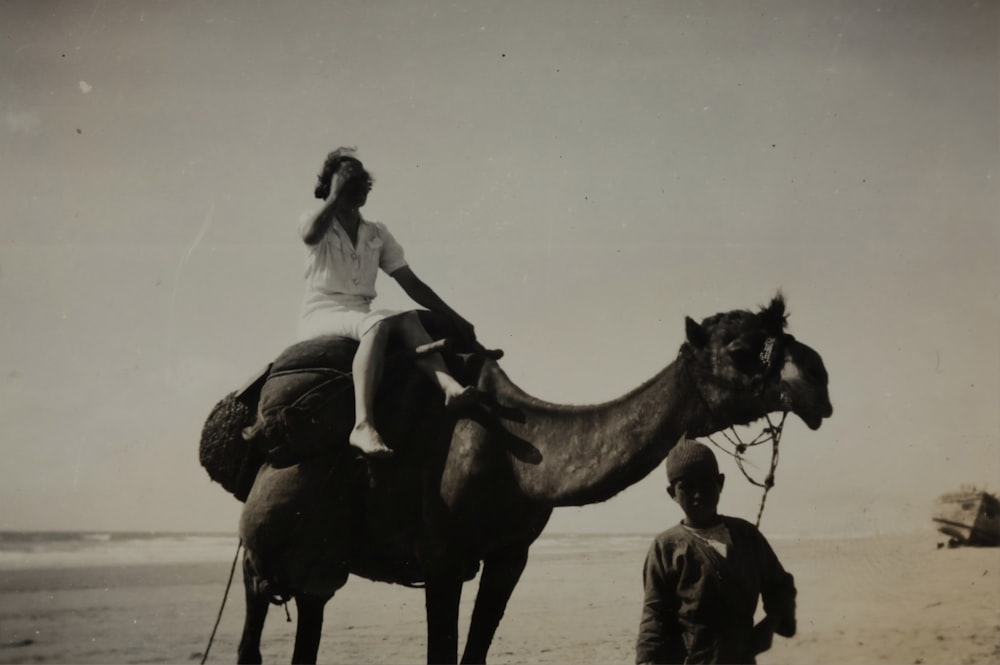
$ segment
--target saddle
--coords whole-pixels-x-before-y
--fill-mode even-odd
[[[303,341],[288,347],[264,370],[257,375],[237,394],[237,398],[257,413],[255,421],[242,432],[243,440],[266,447],[268,461],[274,466],[284,466],[331,452],[332,447],[345,446],[354,422],[354,406],[352,364],[358,343],[351,339],[330,335]],[[413,404],[414,400],[438,403],[442,401],[436,389],[414,367],[415,357],[440,351],[452,374],[467,382],[472,382],[475,372],[469,372],[468,356],[499,358],[503,352],[484,349],[478,342],[459,343],[449,320],[429,312],[419,312],[425,327],[438,340],[415,350],[404,349],[396,340],[389,340],[375,411],[376,422],[384,422],[388,428],[382,434],[388,444],[392,445],[392,425],[409,417],[421,418],[431,406]]]
[[[242,438],[250,445],[264,448],[268,462],[275,466],[286,466],[329,450],[336,441],[345,441],[353,422],[353,381],[351,365],[357,342],[343,337],[325,336],[298,343],[288,348],[237,393],[236,399],[257,412],[253,424],[243,429]]]
[[[327,336],[293,344],[236,391],[229,393],[213,408],[204,425],[199,448],[199,459],[211,478],[243,502],[247,497],[259,467],[265,463],[282,468],[315,457],[339,458],[349,448],[347,440],[354,421],[353,378],[350,371],[358,342],[345,337]],[[414,354],[391,339],[374,412],[381,434],[390,446],[399,443],[403,449],[397,449],[396,464],[413,460],[421,451],[405,449],[415,425],[428,421],[432,411],[443,402],[437,388],[413,367]],[[501,358],[502,352],[483,349],[478,343],[437,343],[435,349],[440,350],[451,372],[462,381],[474,382],[482,358]],[[421,320],[433,339],[454,340],[458,337],[448,318],[421,310]]]

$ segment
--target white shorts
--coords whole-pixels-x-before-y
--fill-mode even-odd
[[[384,320],[405,312],[381,309],[371,310],[367,303],[360,303],[350,306],[332,302],[324,303],[311,303],[304,309],[299,321],[297,339],[301,341],[324,335],[336,335],[358,340],[376,324]]]

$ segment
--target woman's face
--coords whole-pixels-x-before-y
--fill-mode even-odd
[[[366,203],[367,197],[373,185],[373,180],[360,161],[352,159],[346,159],[339,167],[335,175],[335,189],[337,199],[352,207],[361,207]]]

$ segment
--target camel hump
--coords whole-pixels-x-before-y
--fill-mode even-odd
[[[354,420],[353,382],[351,370],[358,342],[341,336],[327,335],[299,342],[287,347],[263,370],[254,375],[242,388],[227,396],[209,416],[202,439],[203,464],[211,477],[243,501],[258,467],[265,462],[277,467],[288,466],[313,457],[326,456],[345,446]],[[415,387],[425,380],[413,367],[413,356],[441,351],[454,375],[469,384],[474,384],[483,361],[500,352],[478,353],[459,344],[454,338],[439,337],[427,349],[405,350],[391,339],[376,406],[376,415],[389,439],[409,442],[414,423],[428,423],[428,414],[442,408],[438,393]],[[432,334],[448,332],[436,328]]]
[[[243,440],[266,449],[269,463],[276,466],[287,466],[313,457],[329,455],[347,444],[349,434],[354,422],[354,410],[352,365],[358,342],[349,338],[329,334],[300,342],[285,349],[272,363],[269,372],[261,385],[255,407],[256,417],[242,432]],[[400,346],[397,340],[390,340],[378,401],[397,407],[402,397],[395,392],[411,383],[417,375],[412,364],[413,354]],[[436,345],[431,351],[444,350]]]

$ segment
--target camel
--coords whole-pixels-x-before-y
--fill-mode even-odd
[[[305,419],[328,440],[306,445],[301,413],[277,418],[291,446],[302,444],[292,460],[242,462],[241,474],[254,479],[248,492],[233,494],[246,499],[240,522],[247,613],[237,655],[240,663],[261,663],[260,640],[269,604],[294,599],[298,616],[292,662],[317,662],[324,607],[351,574],[425,589],[428,663],[457,663],[459,602],[463,583],[482,571],[461,663],[485,663],[490,644],[528,559],[528,552],[556,507],[585,505],[606,500],[653,472],[680,438],[706,436],[734,425],[746,425],[773,412],[793,412],[813,431],[832,413],[826,370],[819,354],[787,333],[784,299],[779,293],[765,308],[718,313],[698,323],[685,317],[685,339],[675,360],[644,383],[615,400],[595,405],[557,405],[532,397],[513,383],[495,360],[474,354],[448,355],[457,375],[479,387],[483,402],[458,414],[445,411],[435,388],[401,360],[387,362],[375,416],[385,439],[398,453],[392,461],[364,461],[348,451],[346,440],[352,417],[349,389],[325,424]],[[233,400],[218,405],[206,424],[202,445],[204,465],[206,439],[254,422],[254,413],[234,411]],[[335,359],[330,340],[317,360],[315,348],[306,354],[317,365],[350,366],[350,344]],[[317,444],[328,446],[325,454],[304,453]],[[261,392],[261,404],[268,398],[270,378]],[[273,428],[265,439],[281,438]]]

